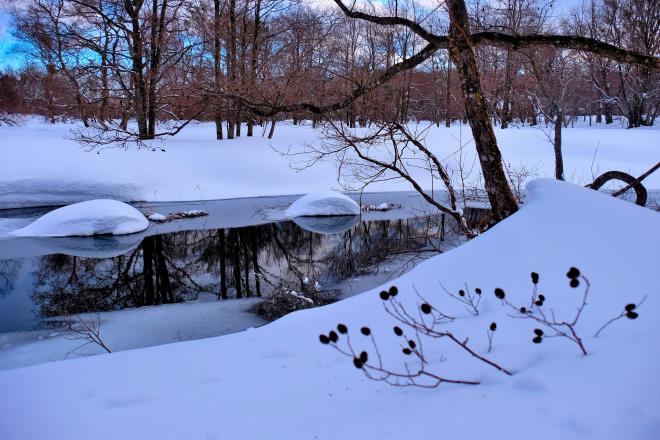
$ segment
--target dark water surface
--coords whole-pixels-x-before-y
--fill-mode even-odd
[[[390,212],[368,213],[361,217],[298,218],[293,221],[272,221],[279,215],[273,200],[265,210],[250,204],[251,209],[211,210],[209,217],[153,226],[147,233],[119,236],[31,239],[0,239],[0,333],[39,329],[42,318],[87,312],[106,311],[195,300],[266,296],[278,289],[317,290],[338,298],[367,290],[409,269],[418,262],[456,243],[447,223],[444,240],[440,240],[441,216],[431,215],[412,217],[413,211],[404,207]],[[245,216],[257,217],[260,224],[240,227],[216,227],[237,222]],[[168,208],[160,206],[139,206],[144,211],[152,210],[167,213]],[[10,213],[19,218],[20,210]]]

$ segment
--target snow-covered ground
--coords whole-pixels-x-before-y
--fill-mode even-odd
[[[366,379],[351,361],[317,339],[340,323],[347,324],[353,347],[373,351],[369,338],[360,335],[359,327],[369,325],[389,366],[403,368],[400,340],[392,334],[393,319],[384,314],[378,288],[329,306],[297,312],[268,325],[232,335],[54,363],[0,372],[0,436],[4,439],[244,439],[268,438],[309,439],[397,439],[443,437],[451,438],[574,439],[656,439],[660,434],[660,382],[656,374],[660,367],[657,338],[660,333],[660,273],[656,270],[660,254],[660,214],[578,186],[543,179],[532,184],[529,199],[520,211],[485,234],[456,249],[428,260],[392,283],[398,285],[400,300],[411,309],[418,306],[415,289],[441,310],[458,318],[446,327],[476,350],[515,373],[509,377],[470,356],[449,341],[423,341],[429,370],[447,377],[481,381],[479,386],[441,384],[437,389],[398,388]],[[546,297],[544,308],[555,310],[558,320],[574,316],[585,284],[576,289],[569,287],[565,272],[574,265],[591,281],[591,291],[577,328],[590,355],[583,357],[575,344],[563,338],[545,338],[541,344],[532,344],[536,322],[512,318],[492,292],[497,287],[504,289],[509,300],[517,304],[529,303],[532,271],[540,273],[540,290]],[[484,289],[478,317],[474,317],[440,288],[440,283],[453,292],[465,286]],[[592,336],[606,320],[618,315],[627,303],[638,303],[647,294],[637,320],[619,319],[598,338]],[[487,354],[487,327],[497,321],[492,353]]]
[[[303,160],[301,156],[285,156],[283,152],[300,152],[306,145],[318,143],[320,132],[308,126],[294,126],[288,123],[279,123],[272,143],[260,136],[215,142],[213,123],[202,123],[189,126],[174,138],[153,143],[153,149],[127,150],[112,148],[90,152],[73,141],[71,131],[79,127],[72,124],[47,124],[36,118],[28,118],[22,127],[0,126],[0,208],[65,204],[98,198],[107,198],[125,201],[177,201],[296,194],[333,189],[343,189],[343,185],[353,183],[350,176],[343,174],[337,182],[337,167],[333,161],[319,162],[310,169],[297,170]],[[602,128],[579,126],[565,129],[563,135],[566,178],[570,181],[584,184],[592,181],[595,174],[614,169],[638,175],[657,162],[660,133],[657,128],[628,130],[618,127]],[[542,130],[528,127],[503,129],[495,128],[505,162],[513,167],[523,165],[539,177],[552,177],[554,168],[553,150]],[[450,168],[456,168],[456,151],[465,145],[463,159],[466,168],[472,168],[474,154],[469,127],[456,124],[450,128],[433,127],[428,131],[427,143],[440,159],[449,159]],[[369,186],[369,191],[396,191],[413,189],[407,183],[399,180],[390,180]],[[427,190],[432,187],[425,170],[411,170]],[[660,188],[660,175],[656,173],[646,180],[647,188]]]

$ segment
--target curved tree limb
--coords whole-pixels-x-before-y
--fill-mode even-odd
[[[640,182],[659,168],[660,168],[660,162],[659,162],[646,172],[636,178],[626,173],[619,171],[609,171],[604,173],[599,176],[590,184],[586,185],[586,187],[597,190],[604,186],[608,182],[612,180],[619,180],[628,184],[619,190],[613,193],[612,196],[616,197],[633,188],[636,194],[636,204],[640,206],[645,206],[647,201],[648,195],[646,188]]]

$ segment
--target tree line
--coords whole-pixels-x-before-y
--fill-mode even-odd
[[[340,8],[311,6],[303,2],[276,0],[172,0],[144,1],[30,0],[24,8],[13,10],[13,27],[27,62],[20,69],[2,72],[0,106],[5,113],[38,113],[51,119],[77,118],[87,125],[100,124],[146,139],[172,133],[172,129],[159,131],[158,120],[183,122],[192,119],[216,121],[218,139],[240,136],[242,122],[249,137],[264,119],[230,95],[273,106],[310,101],[320,107],[346,97],[394,65],[410,59],[424,47],[424,40],[407,28],[381,26],[345,16]],[[657,71],[653,68],[612,60],[597,53],[536,46],[517,50],[499,45],[478,45],[475,51],[490,115],[505,129],[510,123],[568,122],[577,116],[596,115],[596,122],[612,123],[615,116],[625,116],[629,128],[653,124],[660,108]],[[589,0],[562,17],[555,16],[552,0],[471,1],[467,6],[472,34],[539,35],[549,32],[588,37],[652,57],[660,52],[660,3],[656,0]],[[446,123],[466,117],[455,66],[444,49],[432,52],[413,68],[397,72],[388,82],[342,108],[334,117],[341,117],[352,125],[364,125],[380,116],[378,110],[392,104],[401,122],[413,119]],[[375,13],[415,19],[434,32],[447,33],[449,23],[441,9],[430,10],[410,2],[391,2],[374,9]],[[314,113],[304,109],[277,114],[277,119],[318,120]],[[128,133],[130,119],[136,120],[135,133]]]

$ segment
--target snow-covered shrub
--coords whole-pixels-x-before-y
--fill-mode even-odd
[[[263,301],[253,306],[252,311],[257,314],[270,321],[275,320],[295,311],[307,309],[331,303],[332,299],[326,294],[308,289],[304,292],[300,292],[283,288],[280,288]]]

